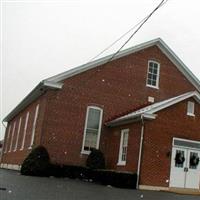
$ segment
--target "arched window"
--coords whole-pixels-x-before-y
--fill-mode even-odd
[[[82,153],[89,153],[91,148],[95,148],[98,149],[99,147],[100,136],[102,120],[103,111],[101,108],[92,106],[88,106],[87,109],[85,124],[83,142],[82,149]]]

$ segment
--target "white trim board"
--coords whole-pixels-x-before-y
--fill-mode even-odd
[[[2,163],[0,164],[0,168],[2,168],[7,169],[20,171],[21,167],[21,165],[14,164],[10,164]]]
[[[104,64],[112,58],[113,54],[104,57],[96,60],[85,64],[54,76],[53,76],[42,81],[23,99],[3,120],[4,122],[8,122],[9,121],[28,105],[44,93],[45,90],[50,89],[61,89],[63,85],[61,82],[66,79],[68,78],[76,75]],[[124,50],[118,53],[113,59],[114,60],[150,47],[156,45],[171,61],[184,76],[193,84],[196,89],[196,90],[200,92],[200,82],[198,79],[181,60],[161,38],[157,38],[141,44],[140,44],[130,48]]]
[[[132,120],[137,118],[141,118],[141,116],[148,116],[148,119],[154,119],[156,118],[156,114],[155,113],[161,110],[171,106],[182,101],[192,97],[200,104],[200,94],[196,91],[191,91],[175,97],[173,97],[163,101],[155,103],[140,109],[123,116],[106,123],[107,126],[115,126],[121,124],[126,121],[130,121],[131,122]]]
[[[200,82],[198,79],[189,69],[183,62],[172,50],[161,38],[157,38],[152,40],[151,40],[132,47],[124,50],[118,53],[113,59],[114,60],[128,55],[139,51],[150,47],[156,45],[171,61],[178,69],[181,73],[183,73],[186,78],[193,84],[196,89],[200,92]],[[67,71],[51,77],[47,79],[46,80],[46,81],[55,82],[59,82],[64,80],[68,78],[81,73],[88,70],[104,64],[111,58],[112,58],[113,54],[112,54],[96,60],[85,64]]]

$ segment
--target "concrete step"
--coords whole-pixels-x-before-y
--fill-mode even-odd
[[[169,192],[173,192],[178,194],[182,194],[195,195],[200,195],[200,189],[193,189],[179,188],[169,188]]]

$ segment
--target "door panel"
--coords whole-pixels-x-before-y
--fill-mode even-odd
[[[200,187],[200,164],[198,160],[199,160],[200,156],[200,151],[194,150],[188,150],[187,162],[188,172],[186,174],[186,179],[185,188],[199,189]]]
[[[173,148],[172,153],[171,167],[170,182],[170,187],[178,187],[183,188],[185,187],[185,183],[186,175],[185,171],[184,171],[186,167],[186,162],[187,150],[180,148]]]

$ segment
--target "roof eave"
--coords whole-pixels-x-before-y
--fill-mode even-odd
[[[196,89],[200,92],[200,81],[189,69],[183,62],[174,52],[161,38],[157,38],[141,44],[140,44],[130,48],[124,50],[118,53],[113,59],[114,60],[115,60],[128,55],[139,51],[150,47],[154,45],[157,45],[160,49],[177,67],[181,73],[183,73],[186,78],[193,84]],[[59,74],[46,79],[48,81],[58,82],[63,81],[63,80],[78,74],[94,68],[104,64],[109,61],[109,59],[113,57],[113,54],[112,54],[96,60],[85,64],[65,72]]]
[[[132,123],[137,122],[141,120],[142,120],[142,118],[146,120],[152,120],[156,119],[156,116],[158,115],[146,113],[142,113],[134,116],[133,116],[125,118],[119,119],[114,120],[106,123],[105,125],[109,127],[114,127],[118,126]]]
[[[46,79],[48,81],[58,82],[63,81],[63,80],[78,74],[94,68],[104,64],[108,62],[113,56],[116,53],[109,55],[96,60],[82,65],[65,72],[61,73]],[[135,46],[124,50],[118,53],[112,60],[112,61],[128,55],[150,47],[159,43],[160,41],[161,43],[161,38],[157,38],[152,40],[151,40]]]
[[[157,44],[158,46],[161,50],[168,58],[170,60],[171,60],[174,65],[177,66],[178,70],[182,73],[183,73],[186,78],[191,82],[200,93],[200,81],[191,71],[184,63],[176,54],[163,40],[159,38],[159,42]]]
[[[37,99],[37,98],[43,94],[49,89],[60,89],[62,88],[62,84],[60,83],[55,83],[47,81],[41,81],[24,99],[6,116],[3,120],[3,122],[8,122],[13,118],[21,111],[32,102]]]

